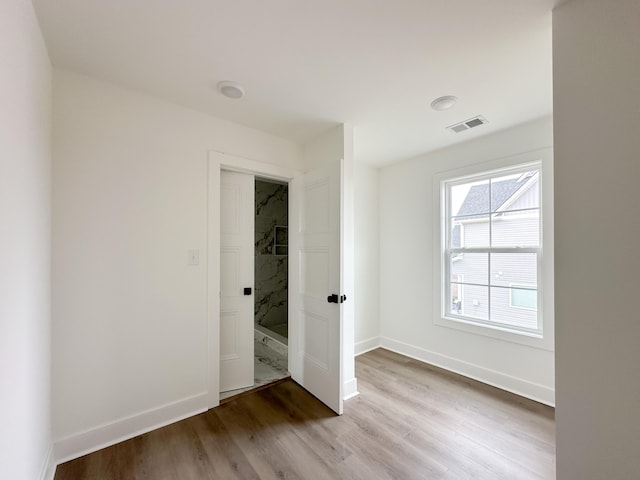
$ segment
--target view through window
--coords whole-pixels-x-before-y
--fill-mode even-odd
[[[443,313],[449,318],[522,332],[541,333],[539,295],[541,276],[539,271],[542,251],[541,232],[540,165],[536,163],[448,180],[442,183],[445,201],[443,247],[443,302]]]

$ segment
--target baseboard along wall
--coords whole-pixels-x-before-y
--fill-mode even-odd
[[[377,337],[372,337],[355,343],[354,352],[356,357],[357,356],[380,347],[380,336],[375,336]]]
[[[41,469],[40,480],[54,480],[56,469],[57,464],[54,453],[54,445],[52,442],[49,447]]]
[[[54,450],[56,465],[96,451],[181,420],[208,410],[207,393],[202,393],[121,419],[75,434],[54,441]]]
[[[551,388],[470,363],[466,362],[399,341],[386,337],[380,337],[380,347],[461,375],[541,403],[551,406],[555,406],[555,390]]]
[[[555,390],[551,388],[508,375],[470,363],[453,358],[387,337],[381,336],[363,340],[355,344],[355,355],[357,356],[380,347],[425,363],[436,366],[461,375],[496,387],[539,402],[551,406],[555,406]]]

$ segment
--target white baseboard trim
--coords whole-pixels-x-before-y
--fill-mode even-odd
[[[56,467],[56,463],[54,453],[54,447],[52,442],[49,447],[41,469],[40,480],[53,480],[55,475]]]
[[[357,381],[356,377],[346,381],[343,385],[343,400],[347,400],[356,396],[360,394],[357,389]]]
[[[145,433],[203,412],[207,410],[207,393],[202,393],[127,417],[75,434],[59,439],[54,442],[55,459],[58,464],[68,461]]]
[[[550,406],[555,406],[555,393],[554,389],[473,364],[450,357],[415,346],[386,337],[381,337],[381,347],[408,357],[448,370],[461,375],[496,387]]]
[[[377,337],[372,337],[355,343],[354,350],[355,356],[357,356],[380,347],[380,337],[376,336]]]

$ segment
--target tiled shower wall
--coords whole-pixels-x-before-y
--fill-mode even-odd
[[[288,240],[286,228],[277,228],[277,249],[274,243],[276,232],[276,227],[288,226],[288,186],[274,183],[267,182],[256,179],[255,184],[255,314],[255,323],[268,328],[274,325],[287,324],[287,277],[288,265],[287,248]]]

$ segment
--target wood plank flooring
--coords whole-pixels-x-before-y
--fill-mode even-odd
[[[346,402],[344,415],[340,418],[292,381],[288,380],[254,393],[245,394],[212,410],[58,466],[55,480],[101,479],[172,480],[221,479],[225,480],[292,479],[314,480],[357,479],[415,479],[480,480],[555,479],[555,430],[554,409],[382,349],[378,349],[356,358],[356,371],[360,396]]]

